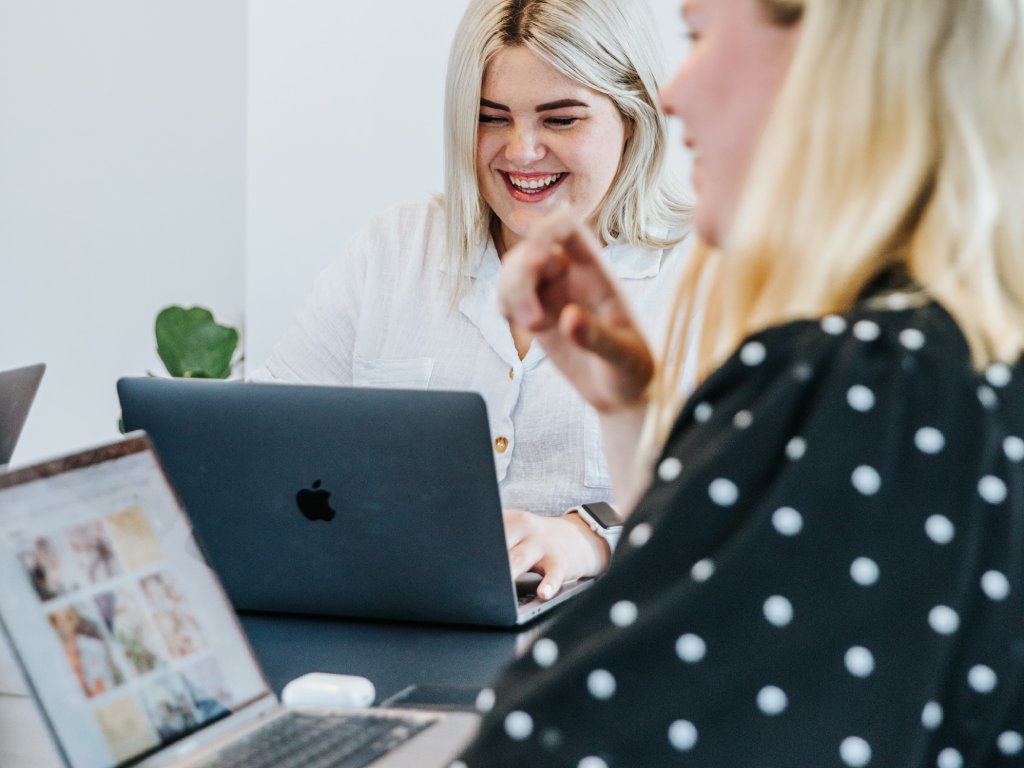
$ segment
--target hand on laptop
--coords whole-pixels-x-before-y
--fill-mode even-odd
[[[563,583],[580,578],[599,575],[607,566],[610,556],[609,544],[596,534],[576,515],[553,517],[538,515],[519,509],[508,509],[503,512],[512,575],[515,579],[531,570],[544,576],[537,588],[538,596],[545,601],[557,595]]]

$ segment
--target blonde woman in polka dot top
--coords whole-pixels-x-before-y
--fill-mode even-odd
[[[661,97],[666,112],[684,121],[699,199],[695,221],[702,243],[692,266],[707,279],[683,281],[680,307],[705,297],[700,388],[681,408],[671,398],[681,350],[672,340],[657,366],[610,278],[598,267],[592,236],[566,219],[549,220],[505,259],[499,294],[511,322],[530,329],[600,416],[619,499],[637,499],[606,576],[554,621],[478,703],[487,713],[480,734],[456,766],[811,768],[998,768],[1024,765],[1024,365],[1024,15],[1024,0],[685,0],[683,11],[693,50]],[[687,338],[688,319],[677,311],[672,338]]]

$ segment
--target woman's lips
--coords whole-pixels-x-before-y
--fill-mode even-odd
[[[535,173],[523,174],[500,171],[501,175],[510,194],[517,201],[528,203],[538,203],[550,197],[570,174],[564,172],[558,173]]]

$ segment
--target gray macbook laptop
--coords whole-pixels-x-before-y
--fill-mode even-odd
[[[22,430],[45,369],[45,364],[37,364],[0,372],[0,469],[10,462],[14,449]]]
[[[241,609],[504,626],[523,624],[589,584],[586,580],[571,585],[549,602],[518,593],[510,571],[485,403],[477,393],[416,391],[142,378],[117,382],[125,427],[149,433],[205,549],[235,606]]]
[[[137,434],[117,443],[0,475],[0,623],[63,760],[70,768],[261,766],[412,768],[448,765],[478,726],[472,713],[443,713],[415,710],[325,710],[284,708],[269,688],[216,577],[196,547],[189,524],[146,436]]]

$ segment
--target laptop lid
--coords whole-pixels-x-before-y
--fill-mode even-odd
[[[508,563],[500,501],[484,401],[477,393],[411,391],[147,378],[117,382],[126,428],[147,430],[235,607],[245,609],[510,626],[517,622],[515,591]]]
[[[162,763],[210,730],[218,730],[229,714],[275,702],[218,581],[196,548],[189,525],[146,436],[132,436],[124,441],[0,475],[0,622],[66,763],[74,768],[95,768]]]
[[[37,364],[0,372],[0,468],[9,463],[45,370],[45,364]]]

